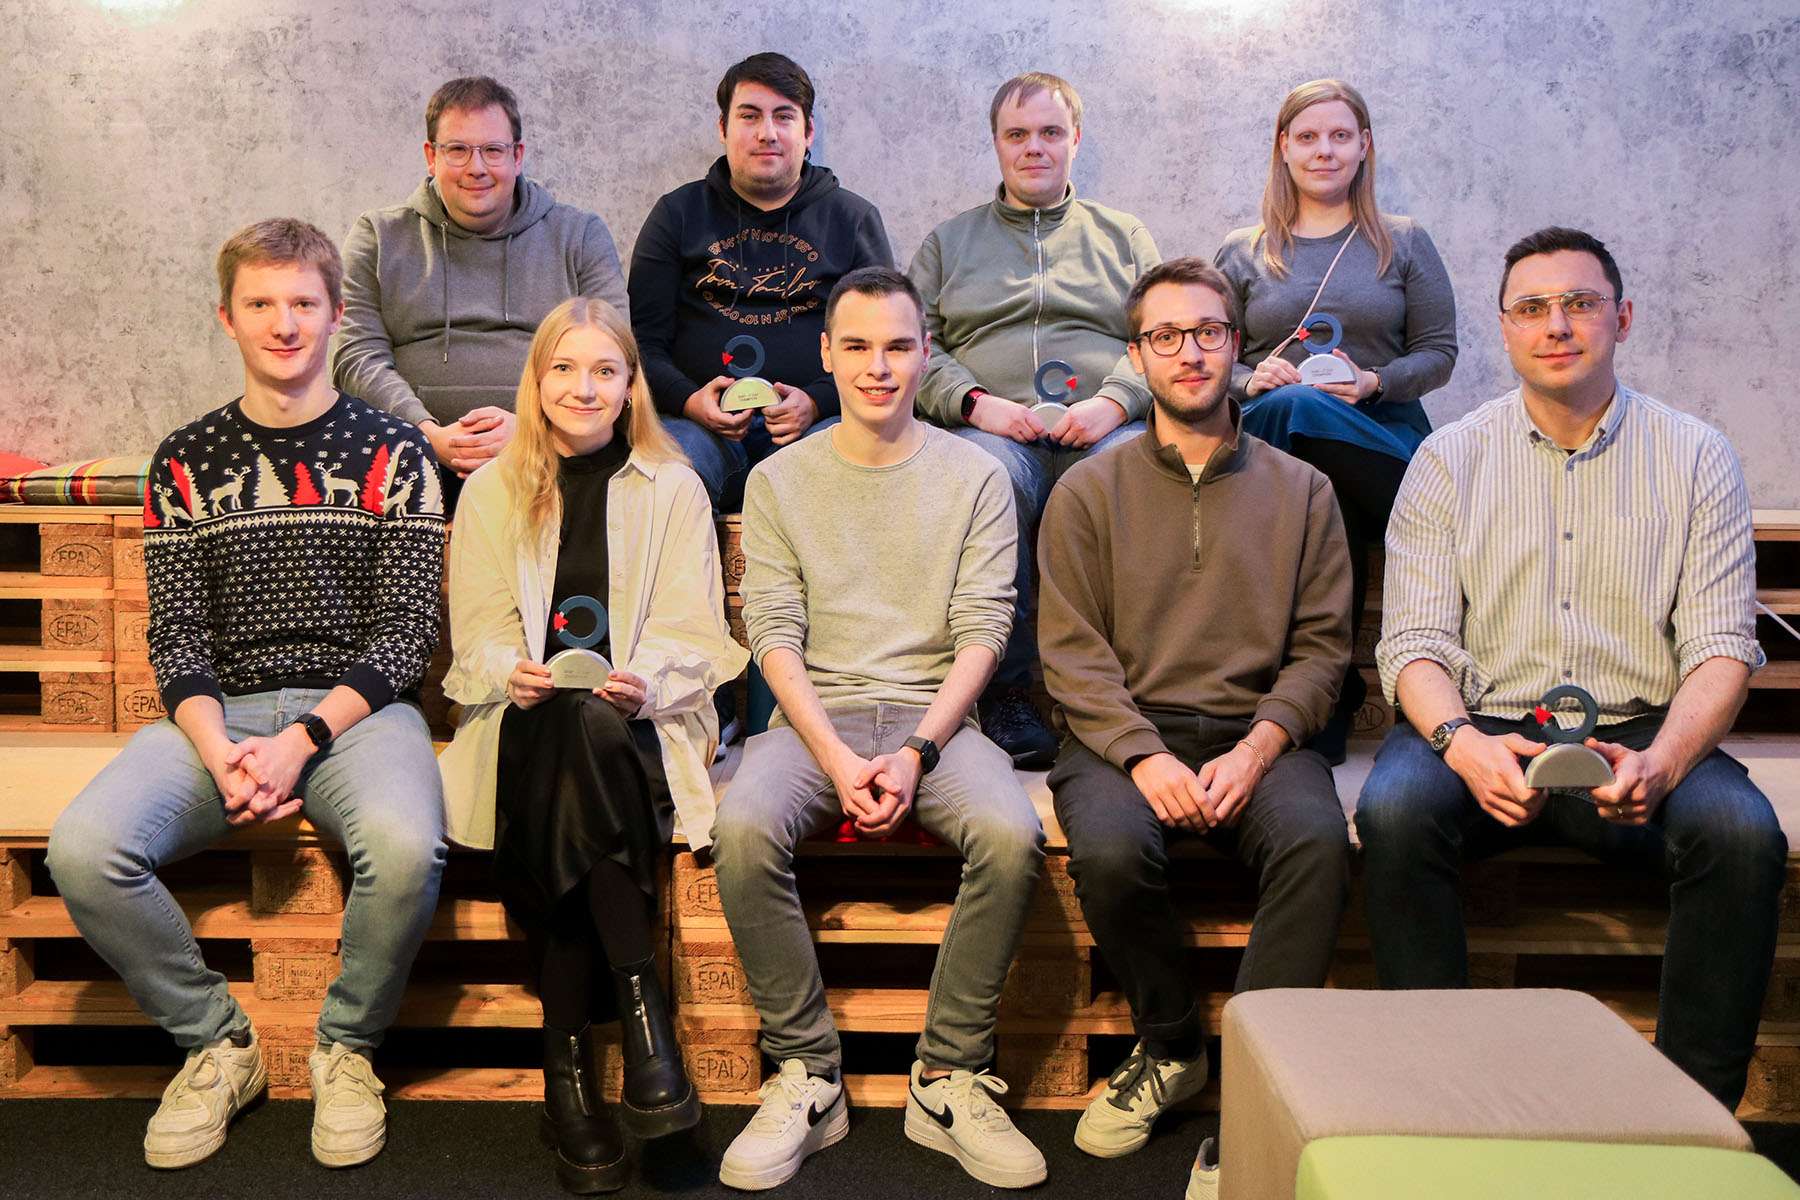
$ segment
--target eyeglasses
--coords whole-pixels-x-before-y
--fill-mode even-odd
[[[1139,335],[1137,340],[1144,342],[1158,357],[1172,357],[1178,354],[1190,334],[1200,352],[1212,353],[1224,349],[1230,340],[1234,325],[1228,322],[1208,322],[1192,328],[1160,327]]]
[[[1503,315],[1515,326],[1522,329],[1536,328],[1544,324],[1553,307],[1560,307],[1570,322],[1599,320],[1605,317],[1608,304],[1616,303],[1616,299],[1607,297],[1590,290],[1575,290],[1563,293],[1528,296],[1519,298],[1502,310]]]
[[[517,143],[504,143],[498,142],[483,144],[478,147],[459,142],[435,144],[438,152],[450,166],[459,168],[468,166],[474,153],[478,150],[484,163],[491,167],[500,166],[510,158]]]

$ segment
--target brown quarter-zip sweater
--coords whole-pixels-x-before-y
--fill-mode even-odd
[[[1147,434],[1079,462],[1062,477],[1049,498],[1039,536],[1039,639],[1046,684],[1069,728],[1090,750],[1120,767],[1166,748],[1142,709],[1175,710],[1217,718],[1274,721],[1298,746],[1319,730],[1332,710],[1350,654],[1350,572],[1346,540],[1332,489],[1320,471],[1245,434],[1218,449],[1194,482],[1176,449],[1160,441],[1154,409]]]

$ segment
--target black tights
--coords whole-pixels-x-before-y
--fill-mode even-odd
[[[541,936],[531,939],[545,1026],[561,1030],[576,1031],[591,1021],[596,988],[609,995],[611,988],[608,966],[620,968],[642,963],[655,955],[650,936],[652,904],[627,871],[609,859],[601,859],[582,882],[563,899]]]

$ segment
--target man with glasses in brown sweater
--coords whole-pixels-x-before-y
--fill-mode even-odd
[[[1202,1024],[1168,887],[1168,845],[1179,836],[1201,836],[1257,873],[1261,895],[1237,980],[1237,989],[1320,986],[1325,979],[1347,890],[1349,846],[1342,812],[1326,760],[1303,746],[1331,714],[1350,651],[1350,577],[1345,535],[1330,485],[1319,471],[1241,432],[1239,407],[1226,396],[1239,339],[1230,284],[1213,266],[1190,257],[1162,264],[1139,278],[1127,301],[1128,352],[1154,397],[1147,434],[1074,465],[1051,493],[1040,531],[1040,642],[1047,684],[1069,733],[1049,778],[1085,920],[1129,1000],[1139,1043],[1079,1121],[1074,1141],[1102,1158],[1129,1154],[1146,1144],[1153,1121],[1172,1104],[1199,1091],[1208,1075]]]

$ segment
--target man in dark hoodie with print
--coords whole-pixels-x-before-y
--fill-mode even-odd
[[[719,128],[725,151],[705,176],[664,195],[651,210],[635,245],[630,274],[631,317],[656,405],[722,512],[738,508],[749,467],[838,414],[837,389],[818,359],[826,298],[840,277],[861,266],[893,266],[892,252],[879,212],[870,202],[842,188],[831,171],[806,161],[813,139],[814,88],[804,69],[782,54],[764,51],[731,66],[718,86]],[[759,412],[723,413],[719,400],[734,378],[724,370],[728,342],[747,333],[764,349],[759,375],[772,383],[782,400]]]
[[[487,76],[451,79],[427,103],[424,154],[429,173],[406,203],[370,211],[359,217],[345,241],[344,318],[335,346],[335,386],[420,427],[432,445],[454,496],[454,477],[464,477],[497,453],[512,434],[514,400],[532,334],[548,312],[572,295],[602,299],[625,312],[627,302],[620,261],[609,229],[597,215],[555,201],[546,188],[522,176],[524,145],[518,103],[510,90]]]

